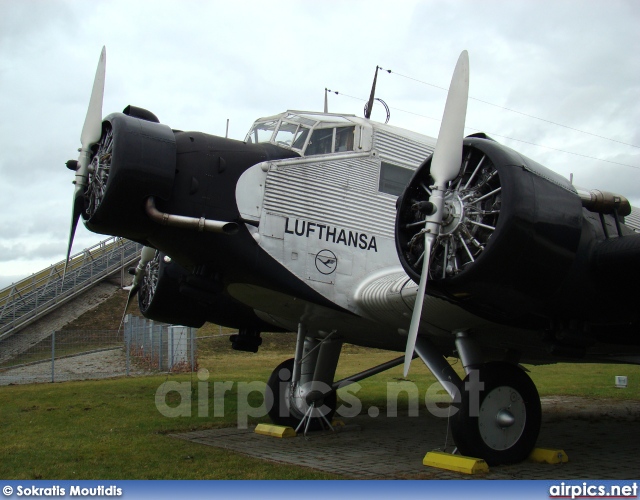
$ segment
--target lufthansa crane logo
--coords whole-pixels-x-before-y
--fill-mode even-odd
[[[315,258],[315,265],[318,271],[322,274],[327,275],[331,274],[336,271],[337,265],[337,258],[335,254],[331,251],[327,249],[323,249],[317,254]]]

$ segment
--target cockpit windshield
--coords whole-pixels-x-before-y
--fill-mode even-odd
[[[275,139],[275,144],[287,147],[292,147],[295,136],[298,129],[299,125],[285,122],[281,122],[276,134]]]
[[[274,131],[278,123],[277,121],[267,121],[269,122],[256,123],[253,127],[248,136],[245,142],[251,143],[255,143],[270,142]]]
[[[303,150],[310,130],[308,127],[301,126],[297,132],[295,139],[292,146],[295,149]]]
[[[340,116],[331,116],[331,121],[326,121],[326,115],[318,115],[317,120],[315,115],[302,116],[288,112],[278,118],[274,117],[256,122],[245,139],[249,143],[261,143],[268,142],[282,147],[294,149],[304,156],[316,155],[350,151],[354,150],[356,126],[350,124],[349,120]]]

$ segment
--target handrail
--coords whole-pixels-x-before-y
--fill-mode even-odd
[[[0,339],[7,337],[80,294],[90,287],[138,259],[142,245],[122,238],[110,237],[72,256],[67,267],[67,272],[63,284],[62,277],[65,261],[61,261],[43,270],[0,290]]]

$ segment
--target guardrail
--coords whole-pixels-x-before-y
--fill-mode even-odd
[[[14,284],[0,291],[0,340],[11,335],[82,293],[87,289],[118,271],[138,260],[142,245],[122,238],[111,237],[71,257],[63,284],[62,278],[65,264],[64,260]]]

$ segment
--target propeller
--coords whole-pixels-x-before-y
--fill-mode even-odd
[[[91,161],[91,147],[100,140],[102,131],[102,108],[106,68],[106,48],[103,46],[96,72],[88,108],[81,134],[81,144],[80,153],[77,163],[71,161],[67,163],[68,167],[76,172],[74,182],[75,186],[72,205],[72,215],[69,239],[63,277],[63,283],[69,261],[72,246],[78,222],[84,207],[84,194],[87,184],[89,165]]]
[[[141,252],[141,259],[133,272],[134,276],[131,287],[125,287],[125,289],[129,289],[128,297],[125,306],[120,326],[122,326],[128,308],[132,299],[135,297],[139,290],[146,271],[146,267],[149,262],[154,259],[156,252],[155,248],[144,246]]]
[[[429,212],[425,217],[425,227],[423,231],[425,240],[421,275],[409,330],[406,347],[404,365],[404,378],[408,375],[409,367],[414,353],[421,317],[429,271],[431,250],[439,235],[443,218],[444,198],[448,182],[454,179],[459,173],[462,157],[464,130],[468,98],[469,78],[469,64],[468,53],[465,49],[460,55],[453,74],[447,98],[442,121],[431,163],[430,173],[434,181],[430,198],[431,206]]]

